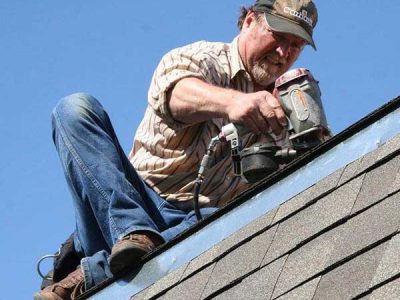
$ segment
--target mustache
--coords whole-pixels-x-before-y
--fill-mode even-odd
[[[267,54],[258,61],[262,62],[266,62],[276,64],[283,65],[287,63],[287,59],[283,57],[278,56],[273,54]]]

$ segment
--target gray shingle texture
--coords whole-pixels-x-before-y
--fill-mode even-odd
[[[369,285],[373,278],[377,267],[378,267],[381,257],[387,244],[382,244],[369,251],[358,256],[344,264],[336,268],[323,276],[322,277],[316,292],[314,299],[316,300],[335,299],[339,300],[350,299],[368,290]]]
[[[349,220],[344,224],[336,229],[336,246],[332,253],[330,264],[332,264],[356,252],[393,234],[398,230],[400,222],[400,193],[397,193],[365,211]]]
[[[394,181],[393,182],[391,187],[390,188],[389,187],[388,194],[391,194],[399,191],[400,189],[400,172],[398,172]]]
[[[185,270],[188,264],[186,264],[174,271],[169,273],[165,276],[156,282],[148,288],[144,290],[137,295],[132,297],[131,300],[147,299],[151,298],[169,288],[180,281]]]
[[[202,254],[198,256],[191,261],[190,262],[183,275],[183,279],[189,276],[193,273],[197,271],[207,265],[212,263],[215,259],[221,255],[221,253],[219,250],[218,245],[216,245]]]
[[[210,266],[204,269],[198,273],[191,277],[181,282],[181,283],[170,290],[165,294],[158,298],[159,299],[165,300],[188,299],[200,299],[203,292],[204,288],[208,281],[212,272],[214,265],[210,265]]]
[[[400,165],[400,156],[398,156],[393,159],[382,165],[368,172],[366,176],[362,187],[353,211],[355,212],[364,208],[382,199],[387,196],[390,189],[395,179],[399,169]]]
[[[285,294],[280,297],[276,298],[278,300],[308,300],[313,299],[313,297],[315,293],[319,283],[321,277],[318,277],[314,279],[309,281],[297,288]]]
[[[374,278],[371,283],[370,287],[372,287],[399,274],[400,274],[400,234],[398,234],[392,238],[388,244],[388,246],[383,256]]]
[[[370,245],[379,241],[395,233],[399,227],[400,217],[400,203],[399,194],[396,194],[364,212],[350,219],[345,223],[319,236],[290,254],[278,282],[273,297],[277,297],[299,284],[323,271],[328,267],[362,250]]]
[[[290,254],[280,276],[274,291],[273,298],[279,297],[293,288],[309,279],[325,269],[325,267],[330,258],[330,255],[335,246],[335,235],[332,231],[322,235]]]
[[[354,177],[359,174],[358,171],[360,163],[362,158],[360,158],[352,162],[345,167],[340,179],[338,185],[341,185]]]
[[[391,300],[400,299],[400,278],[397,279],[381,287],[373,292],[369,297],[365,297],[366,299],[373,300]]]
[[[400,149],[400,134],[399,134],[381,146],[378,150],[377,159],[380,160],[385,157]]]
[[[290,218],[279,224],[278,230],[270,249],[267,254],[263,263],[265,264],[285,253],[306,239],[311,237],[330,225],[347,216],[351,211],[362,183],[362,178],[360,177],[344,185],[318,201],[314,204],[306,208]]]
[[[277,209],[273,209],[273,210],[255,220],[234,234],[230,236],[193,260],[191,261],[184,274],[183,277],[186,277],[199,269],[204,266],[212,262],[231,249],[243,241],[259,231],[265,229],[271,224],[274,217],[276,213]]]
[[[272,295],[273,290],[277,280],[287,257],[282,257],[281,259],[277,260],[246,278],[241,282],[235,286],[228,290],[220,294],[212,299],[218,300],[251,299],[269,299]]]
[[[270,245],[276,230],[276,226],[274,226],[233,251],[218,261],[205,290],[204,297],[205,297],[215,292],[235,280],[259,267],[264,256]]]
[[[339,169],[333,173],[323,179],[314,185],[284,203],[280,206],[276,215],[273,222],[275,223],[279,221],[300,209],[319,196],[323,194],[336,187],[343,171],[343,169]]]
[[[378,156],[378,151],[375,150],[375,151],[370,152],[365,155],[362,158],[361,156],[361,160],[358,166],[357,173],[358,174],[363,172],[368,168],[372,166],[376,163]]]

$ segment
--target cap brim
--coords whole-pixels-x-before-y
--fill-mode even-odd
[[[264,15],[268,25],[273,30],[279,32],[292,34],[303,39],[309,44],[316,50],[316,47],[311,35],[302,27],[301,26],[282,17],[272,14],[268,12],[265,12]]]

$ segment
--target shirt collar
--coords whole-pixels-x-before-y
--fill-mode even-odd
[[[243,71],[247,73],[241,58],[239,52],[238,40],[239,36],[236,36],[232,42],[231,45],[231,68],[232,72],[231,75],[231,79],[233,79],[239,72]]]

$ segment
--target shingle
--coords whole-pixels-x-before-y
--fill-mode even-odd
[[[382,159],[400,149],[400,134],[399,134],[384,144],[380,147],[379,146],[377,158],[378,160]]]
[[[355,176],[363,172],[370,167],[383,158],[392,153],[400,148],[400,135],[395,137],[395,138],[384,144],[377,149],[368,153],[362,157],[354,161],[346,166],[341,178],[340,177],[339,186],[345,182]]]
[[[308,300],[313,299],[313,297],[318,286],[321,277],[314,278],[316,279],[311,280],[289,292],[278,298],[275,299],[279,300]]]
[[[148,291],[146,288],[145,290],[143,290],[136,294],[131,297],[130,300],[148,300],[148,297],[146,296]]]
[[[200,299],[203,292],[204,288],[208,281],[215,265],[213,264],[189,278],[183,281],[179,284],[157,299],[167,300],[186,299]]]
[[[350,213],[362,183],[362,178],[356,178],[318,201],[290,218],[279,224],[278,230],[270,249],[267,254],[263,264],[267,264],[274,259],[284,254],[306,239],[311,237],[335,222],[345,217]]]
[[[381,300],[386,299],[390,300],[395,299],[400,299],[400,278],[396,279],[396,280],[392,281],[378,289],[373,292],[372,294],[369,298],[369,300]]]
[[[315,199],[314,194],[315,196],[315,185],[314,185],[303,191],[287,201],[283,203],[279,206],[278,211],[272,223],[276,223],[280,221],[284,218],[303,207],[308,203]]]
[[[391,194],[399,191],[400,189],[400,173],[399,171],[396,175],[396,177],[388,191],[388,194]]]
[[[398,230],[400,221],[400,193],[397,193],[349,220],[337,229],[337,244],[333,252],[329,265],[334,263],[394,233]]]
[[[189,262],[189,264],[184,273],[182,278],[186,278],[187,277],[201,268],[209,264],[210,264],[221,254],[217,244],[210,249],[195,258]]]
[[[227,251],[247,238],[256,233],[266,228],[271,224],[274,217],[277,211],[277,207],[269,212],[265,215],[257,219],[234,234],[230,236],[217,245],[221,253],[223,253]]]
[[[131,298],[132,300],[147,299],[148,299],[164,291],[180,281],[185,270],[188,264],[186,264],[174,271],[169,273],[165,276],[156,282],[148,288],[136,295]]]
[[[205,297],[211,294],[244,275],[254,270],[259,267],[264,256],[270,245],[276,230],[276,225],[265,232],[257,236],[248,242],[237,248],[217,262],[216,266],[214,269],[209,282],[206,287],[203,297]]]
[[[342,225],[319,236],[290,254],[279,279],[274,293],[274,297],[278,297],[297,285],[311,278],[336,263],[348,257],[378,241],[396,232],[399,226],[400,218],[400,192],[360,214],[352,218]]]
[[[371,283],[370,288],[400,273],[400,234],[395,235],[390,241],[377,270],[374,278]]]
[[[230,289],[220,294],[212,299],[219,300],[249,299],[270,299],[275,285],[279,275],[281,271],[287,256],[277,260],[246,278],[241,282]]]
[[[274,223],[278,222],[292,213],[302,208],[308,203],[316,198],[321,195],[336,187],[343,171],[343,169],[339,169],[333,173],[323,179],[314,185],[300,193],[294,197],[284,203],[280,206],[276,215],[273,222]]]
[[[374,165],[377,160],[378,155],[378,151],[376,150],[368,153],[362,157],[360,162],[358,166],[357,173],[358,174],[363,172],[368,168]]]
[[[331,253],[335,246],[335,232],[330,231],[311,241],[289,255],[278,281],[273,294],[273,298],[278,297],[324,270],[330,257]]]
[[[387,244],[385,243],[378,246],[360,255],[322,276],[314,298],[315,300],[336,299],[350,299],[368,290],[369,286]]]
[[[356,160],[347,165],[344,170],[339,181],[338,185],[341,185],[357,175],[358,173],[357,171],[361,162],[362,158],[360,158]]]
[[[400,163],[400,156],[398,156],[393,159],[382,165],[372,170],[366,174],[362,187],[353,210],[354,213],[382,199],[387,196],[390,189],[399,169]]]
[[[337,170],[331,174],[327,176],[318,182],[315,184],[316,189],[315,193],[317,197],[318,196],[325,192],[330,190],[336,187],[344,170],[344,168],[342,168]]]
[[[252,222],[210,249],[193,260],[190,263],[185,272],[183,276],[184,278],[206,265],[212,262],[225,253],[230,249],[243,241],[247,238],[259,231],[268,227],[272,222],[278,208],[276,208]]]

